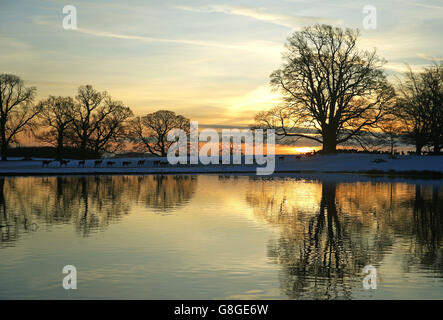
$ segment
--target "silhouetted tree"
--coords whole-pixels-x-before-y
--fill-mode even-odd
[[[423,147],[428,144],[430,130],[427,107],[428,108],[426,99],[423,93],[425,91],[424,84],[420,77],[421,76],[409,69],[405,76],[405,80],[401,82],[398,88],[398,95],[396,103],[393,109],[395,115],[402,121],[404,134],[403,140],[408,143],[414,144],[416,148],[416,154],[421,154]]]
[[[121,102],[115,101],[109,99],[104,103],[108,105],[106,111],[113,110],[99,122],[97,123],[96,130],[92,135],[90,139],[90,148],[96,152],[110,151],[110,147],[113,146],[113,150],[117,150],[123,142],[125,137],[125,121],[133,115],[132,111]]]
[[[108,143],[113,141],[121,132],[121,127],[123,123],[132,113],[129,108],[124,106],[121,102],[113,101],[106,92],[99,92],[89,85],[79,87],[73,114],[73,138],[80,149],[83,158],[87,148],[92,148],[97,151],[105,150]]]
[[[434,154],[439,154],[441,149],[443,148],[443,64],[439,64],[425,69],[421,76],[424,84],[423,86],[424,90],[423,94],[428,106],[428,116],[430,128],[430,145],[432,145]]]
[[[355,140],[364,143],[361,133],[374,127],[394,95],[394,91],[381,68],[384,62],[373,52],[357,50],[357,41],[360,32],[350,29],[345,30],[326,25],[315,25],[296,32],[288,38],[283,67],[271,73],[271,85],[282,93],[284,97],[284,106],[275,108],[267,112],[259,113],[256,117],[257,126],[276,129],[276,135],[309,139],[322,143],[324,152],[336,152],[336,145]],[[313,134],[287,129],[288,124],[296,129],[313,129]]]
[[[102,102],[107,96],[107,92],[99,92],[89,85],[78,87],[78,94],[76,97],[77,103],[73,115],[74,116],[73,120],[74,136],[78,141],[78,146],[82,155],[84,155],[91,136],[95,131],[100,119],[96,116],[98,108],[102,108]]]
[[[60,160],[62,157],[62,152],[65,142],[66,137],[72,129],[73,114],[74,106],[74,100],[70,97],[59,97],[51,96],[47,99],[40,102],[41,112],[39,116],[42,126],[48,128],[48,130],[41,130],[35,134],[37,138],[42,141],[54,145],[56,148],[57,156]]]
[[[0,147],[2,156],[2,160],[7,160],[7,154],[8,146],[12,143],[17,142],[17,134],[26,130],[33,127],[36,115],[40,112],[40,107],[32,105],[36,91],[36,87],[25,87],[23,81],[17,76],[9,74],[0,74]]]
[[[129,127],[130,131],[130,136],[135,143],[141,148],[146,150],[151,153],[158,156],[166,156],[169,148],[173,142],[167,140],[168,133],[174,129],[181,129],[188,133],[190,129],[190,121],[183,116],[174,114],[174,112],[165,110],[160,110],[158,111],[147,115],[143,117],[138,117],[130,121]]]

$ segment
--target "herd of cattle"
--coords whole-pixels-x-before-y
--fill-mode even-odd
[[[93,160],[94,167],[112,167],[116,166],[120,164],[120,167],[134,167],[132,166],[142,167],[147,164],[147,160],[127,161],[103,160]],[[49,167],[49,164],[53,162],[58,162],[60,167],[66,167],[70,163],[76,163],[72,160],[65,160],[42,160],[42,167]],[[164,160],[155,160],[150,162],[152,162],[152,166],[163,166],[168,165],[168,162]],[[86,160],[77,160],[77,167],[86,167]],[[92,160],[91,163],[92,166]]]
[[[142,167],[146,166],[151,167],[166,166],[170,165],[166,159],[160,160],[138,160],[130,161],[126,160],[122,161],[112,160],[89,160],[89,167],[107,167]],[[87,163],[86,160],[63,160],[42,160],[42,167],[48,167],[51,162],[59,163],[59,167],[67,167],[68,164],[73,164],[74,167],[76,162],[77,167],[85,167]],[[302,155],[296,155],[296,159],[309,158],[316,154],[312,152],[310,153],[306,153]],[[278,159],[280,161],[284,161],[286,156],[279,156]]]

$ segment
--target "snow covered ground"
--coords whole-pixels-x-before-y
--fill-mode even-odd
[[[60,166],[59,161],[54,161],[42,167],[42,159],[34,159],[30,162],[12,158],[8,161],[0,161],[0,175],[32,175],[39,174],[43,175],[60,174],[136,174],[163,173],[256,173],[255,165],[186,165],[173,166],[166,163],[166,158],[115,158],[99,159],[103,162],[98,163],[94,160],[86,160],[84,166],[77,160],[71,160],[65,165]],[[396,159],[391,159],[388,155],[366,154],[337,154],[333,155],[318,155],[312,156],[276,155],[275,172],[303,172],[362,173],[374,171],[392,173],[404,173],[413,171],[418,172],[428,171],[437,173],[441,176],[443,172],[443,156],[400,156]],[[377,159],[383,159],[377,163],[373,161]],[[144,164],[138,162],[144,160]]]

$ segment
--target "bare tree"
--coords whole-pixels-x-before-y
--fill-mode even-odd
[[[17,142],[17,134],[31,128],[35,124],[34,120],[40,111],[40,107],[32,105],[36,92],[36,87],[25,87],[23,81],[17,76],[9,74],[0,74],[0,145],[2,157],[2,161],[7,160],[7,156],[8,146],[12,143]]]
[[[423,146],[432,146],[434,154],[438,154],[443,146],[443,64],[426,68],[420,72],[412,72],[411,68],[407,73],[405,81],[401,82],[398,89],[398,97],[394,109],[396,114],[403,122],[406,133],[404,138],[407,142],[415,144],[417,154],[421,154]]]
[[[73,114],[74,106],[74,100],[70,97],[61,97],[49,96],[49,98],[39,103],[42,112],[38,116],[41,120],[41,125],[49,129],[45,130],[40,130],[36,133],[36,137],[42,141],[54,145],[56,149],[58,159],[62,159],[62,152],[65,145],[66,139],[72,129]]]
[[[430,144],[432,145],[434,154],[439,154],[441,149],[443,148],[443,64],[439,64],[425,69],[422,74],[422,78],[424,85],[424,91],[423,93],[427,102],[428,109],[428,116],[430,128]]]
[[[78,87],[78,94],[76,97],[76,103],[74,111],[73,126],[74,138],[78,145],[82,157],[85,157],[87,147],[91,136],[95,131],[99,120],[96,114],[98,109],[102,108],[102,102],[107,96],[107,92],[100,92],[96,90],[90,85]]]
[[[166,156],[169,148],[173,142],[167,140],[167,136],[170,131],[174,129],[181,129],[188,133],[190,129],[190,121],[183,116],[174,114],[174,112],[165,110],[160,110],[142,117],[136,117],[135,119],[131,120],[129,125],[131,138],[140,148],[144,149],[153,154],[159,156]]]
[[[123,105],[123,103],[118,101],[114,101],[110,99],[106,99],[105,103],[106,107],[100,111],[97,117],[102,120],[97,123],[95,132],[91,135],[89,144],[91,149],[96,152],[110,151],[110,148],[113,147],[113,150],[117,150],[121,145],[125,137],[125,121],[133,115],[131,109]],[[107,116],[102,116],[103,113],[107,113]]]
[[[324,152],[335,152],[337,145],[353,140],[362,143],[361,133],[372,129],[383,114],[385,108],[394,96],[394,90],[387,81],[384,73],[381,68],[384,61],[377,56],[375,52],[361,51],[357,49],[358,31],[349,29],[345,30],[326,25],[313,25],[293,34],[288,38],[283,67],[271,73],[271,85],[282,93],[286,105],[282,108],[276,108],[267,113],[260,114],[256,120],[258,126],[277,129],[275,134],[293,137],[310,139],[322,143]],[[305,131],[295,132],[286,128],[287,123]],[[313,130],[313,133],[306,133],[306,130]]]
[[[421,154],[423,147],[428,143],[429,129],[429,125],[427,107],[427,102],[424,95],[422,93],[424,90],[423,83],[418,75],[409,70],[406,74],[406,80],[400,83],[397,91],[398,95],[397,100],[393,109],[394,114],[402,121],[404,134],[403,138],[405,142],[414,144],[416,148],[416,154]]]
[[[84,159],[87,148],[92,148],[96,151],[101,151],[105,150],[108,143],[121,133],[121,125],[132,113],[128,107],[126,107],[120,102],[113,101],[106,92],[99,92],[89,85],[79,87],[73,115],[73,126],[74,140],[80,149],[81,155]]]

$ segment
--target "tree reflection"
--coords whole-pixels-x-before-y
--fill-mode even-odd
[[[411,231],[411,237],[412,239],[409,254],[410,259],[419,263],[427,268],[431,268],[443,276],[443,250],[441,247],[441,242],[443,227],[443,199],[442,190],[436,186],[425,187],[417,184],[415,187],[415,200],[413,204],[413,214],[412,219],[413,223],[413,227]]]
[[[73,177],[56,177],[0,178],[0,230],[1,234],[0,247],[11,245],[19,238],[22,233],[35,231],[43,224],[47,229],[57,224],[72,224],[80,235],[87,236],[96,231],[105,229],[110,223],[116,222],[129,213],[134,205],[143,205],[159,213],[169,212],[176,208],[187,204],[193,196],[197,182],[196,177],[167,175],[169,176],[95,176]]]
[[[197,177],[195,176],[182,176],[160,175],[152,176],[150,182],[151,188],[143,188],[138,195],[138,199],[146,205],[153,208],[157,211],[162,213],[169,212],[173,209],[181,206],[189,202],[195,192]]]
[[[253,208],[255,214],[270,223],[279,225],[281,229],[280,239],[269,242],[268,255],[274,263],[280,264],[282,268],[280,279],[282,289],[289,298],[313,298],[330,299],[351,298],[354,290],[362,287],[362,270],[365,265],[378,265],[396,241],[404,241],[410,246],[405,255],[410,255],[404,265],[409,266],[416,260],[422,264],[441,268],[441,256],[440,243],[442,227],[442,202],[438,187],[434,186],[431,193],[421,191],[414,194],[413,185],[396,185],[388,183],[338,183],[326,181],[308,187],[317,203],[309,205],[301,187],[306,181],[288,181],[283,184],[277,180],[266,187],[256,188],[247,193],[246,200]],[[291,191],[288,185],[297,191]]]

